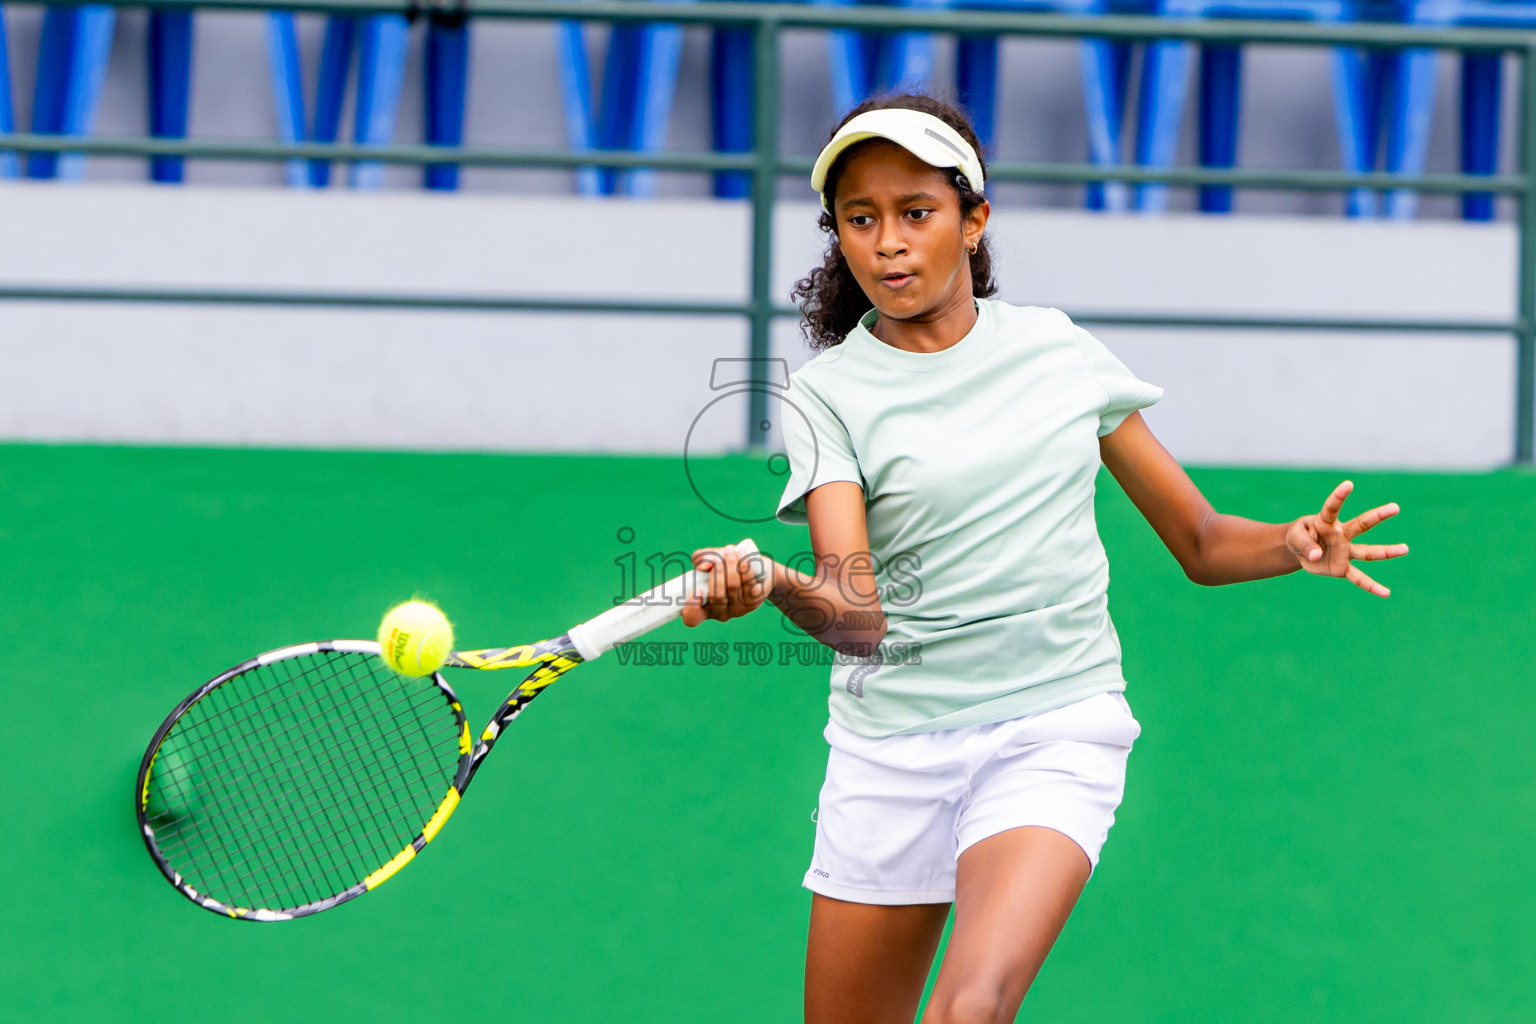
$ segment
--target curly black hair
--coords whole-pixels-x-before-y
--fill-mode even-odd
[[[796,283],[790,295],[800,305],[803,332],[813,350],[821,351],[839,344],[873,305],[853,276],[837,243],[835,218],[824,210],[817,224],[830,236],[823,264]],[[927,95],[903,93],[873,97],[849,111],[834,129],[832,135],[854,117],[871,110],[895,108],[912,109],[938,117],[961,135],[981,159],[982,146],[965,113],[959,107]],[[988,298],[997,291],[992,268],[992,254],[985,235],[969,259],[974,297]],[[950,169],[949,179],[959,193],[962,218],[986,201],[983,195],[969,189],[958,169]],[[848,154],[858,147],[851,147],[830,167],[825,186],[827,205],[832,207],[836,185]]]

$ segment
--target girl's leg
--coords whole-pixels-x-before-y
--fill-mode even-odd
[[[805,986],[805,1024],[912,1024],[950,908],[948,903],[884,906],[848,902],[813,893],[807,950]]]
[[[1090,862],[1080,846],[1061,832],[1038,826],[1024,826],[1000,832],[967,848],[957,861],[955,919],[944,958],[921,1024],[1010,1024],[1090,876]]]

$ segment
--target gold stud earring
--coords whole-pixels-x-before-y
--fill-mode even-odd
[[[978,249],[978,245],[973,243],[968,247],[968,251],[971,255],[975,255]]]

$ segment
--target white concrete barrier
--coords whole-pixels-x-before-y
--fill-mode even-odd
[[[723,393],[710,385],[714,359],[747,355],[746,323],[735,317],[498,313],[0,301],[0,437],[18,439],[467,450],[679,452],[726,450],[742,443],[746,405],[701,411]],[[6,183],[0,190],[0,283],[743,300],[749,276],[749,212],[743,203],[680,199],[645,202],[479,193],[320,193],[279,189]],[[1492,319],[1513,317],[1515,250],[1510,226],[1184,215],[1150,218],[1003,207],[991,221],[1003,299],[1068,310]],[[1146,418],[1174,454],[1192,464],[1486,467],[1512,458],[1514,343],[1503,337],[1104,328],[1096,332],[1139,374],[1168,391]],[[779,207],[774,279],[780,296],[820,257],[814,206],[796,201]],[[793,370],[808,356],[793,323],[775,326],[775,352]]]

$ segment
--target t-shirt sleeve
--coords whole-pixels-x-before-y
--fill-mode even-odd
[[[1112,432],[1134,411],[1148,407],[1160,400],[1164,392],[1162,388],[1139,379],[1096,337],[1081,327],[1073,325],[1073,336],[1093,375],[1106,393],[1107,401],[1101,413],[1097,435],[1102,437]]]
[[[791,385],[784,398],[781,415],[782,429],[789,466],[789,479],[779,502],[777,517],[780,522],[797,525],[807,524],[804,496],[813,489],[831,481],[846,480],[865,485],[848,431],[837,415],[821,397],[792,376]]]

